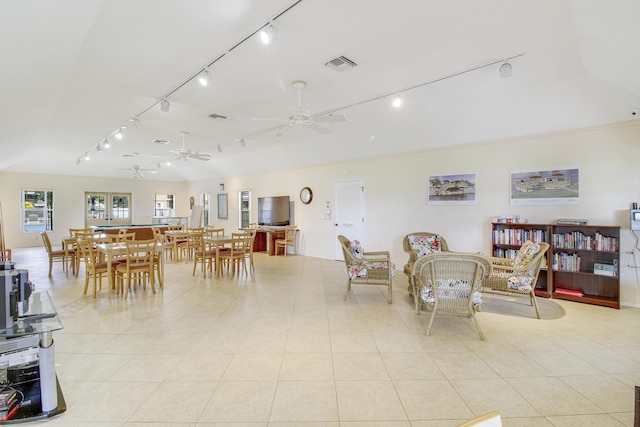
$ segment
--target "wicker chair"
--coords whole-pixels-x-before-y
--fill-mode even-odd
[[[535,285],[547,251],[549,247],[548,243],[542,242],[534,243],[530,241],[526,241],[521,247],[514,259],[490,257],[489,258],[493,265],[493,273],[483,284],[483,292],[512,296],[529,298],[531,304],[535,309],[537,318],[541,318],[535,296]]]
[[[352,284],[370,285],[387,286],[387,302],[392,304],[392,284],[393,266],[390,260],[390,255],[389,251],[368,252],[361,251],[359,256],[353,254],[352,248],[352,244],[345,236],[339,235],[338,240],[340,241],[344,257],[345,264],[347,271],[347,289],[344,299],[348,296]],[[352,242],[356,245],[357,241]]]
[[[415,263],[413,267],[413,282],[421,288],[414,293],[415,300],[422,299],[427,303],[432,312],[427,329],[426,336],[430,333],[436,313],[441,313],[458,316],[471,317],[475,325],[481,340],[485,339],[475,315],[481,303],[480,292],[482,281],[491,274],[492,266],[488,258],[476,254],[464,253],[440,252],[422,256]],[[418,311],[419,303],[415,303]]]
[[[414,232],[406,235],[403,240],[403,249],[409,256],[409,260],[404,266],[404,272],[407,277],[409,282],[408,291],[410,296],[414,296],[414,286],[412,280],[413,265],[420,256],[424,255],[429,251],[421,250],[417,247],[416,240],[425,241],[430,247],[432,252],[436,252],[440,251],[444,252],[448,252],[449,250],[446,240],[441,236],[435,233],[427,232]]]

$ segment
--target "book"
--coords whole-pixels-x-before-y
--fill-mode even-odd
[[[597,275],[601,275],[605,276],[614,277],[616,274],[616,269],[614,265],[612,264],[597,262],[594,263],[594,268],[593,273]]]

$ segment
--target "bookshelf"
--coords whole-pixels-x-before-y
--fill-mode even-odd
[[[620,227],[610,226],[551,225],[551,237],[552,293],[552,297],[556,298],[609,307],[619,309],[619,257]]]
[[[514,258],[522,244],[527,240],[531,240],[535,242],[545,242],[551,244],[549,240],[550,232],[550,225],[546,224],[530,224],[512,223],[492,222],[492,256],[502,258]],[[535,295],[547,298],[551,297],[551,275],[548,270],[550,255],[548,252],[544,261],[546,261],[540,271],[535,288]]]

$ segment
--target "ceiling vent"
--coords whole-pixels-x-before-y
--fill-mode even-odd
[[[170,141],[168,140],[159,139],[156,139],[152,140],[152,143],[166,145],[170,143]]]
[[[228,118],[225,116],[213,113],[212,114],[206,115],[205,114],[204,118],[215,119],[213,120],[219,119],[223,120]]]
[[[341,72],[354,67],[358,65],[353,61],[349,59],[344,56],[340,56],[324,64],[327,65],[326,66],[335,70]]]

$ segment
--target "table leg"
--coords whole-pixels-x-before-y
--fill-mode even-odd
[[[107,264],[108,282],[108,294],[110,297],[112,289],[114,286],[113,276],[112,267],[112,257],[107,254],[106,256],[105,254]]]

